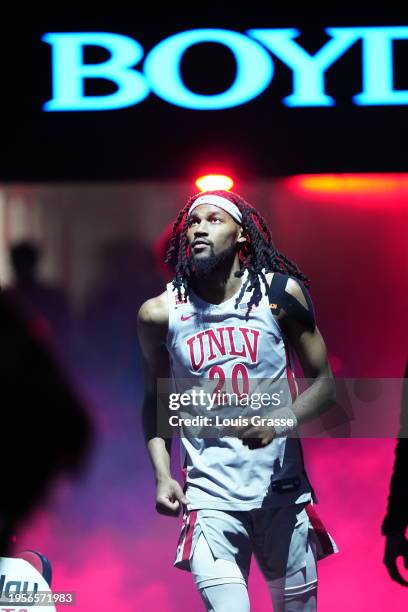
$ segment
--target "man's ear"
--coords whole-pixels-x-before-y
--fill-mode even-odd
[[[240,227],[239,230],[237,240],[237,242],[241,248],[242,247],[245,246],[245,243],[248,243],[248,237],[243,227]]]

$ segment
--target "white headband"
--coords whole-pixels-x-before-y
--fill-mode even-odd
[[[224,210],[228,213],[240,224],[242,224],[242,214],[238,207],[232,202],[226,198],[221,196],[212,194],[209,194],[198,197],[194,202],[190,208],[188,212],[188,217],[196,207],[202,204],[213,204]]]

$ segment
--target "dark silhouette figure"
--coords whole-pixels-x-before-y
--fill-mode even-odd
[[[6,293],[10,295],[13,301],[37,329],[53,343],[63,354],[68,352],[71,339],[71,320],[69,303],[65,294],[60,288],[49,285],[39,280],[37,270],[41,255],[40,248],[32,242],[24,241],[16,244],[10,249],[10,256],[15,278],[15,282],[12,287],[6,289]]]
[[[401,407],[400,428],[395,453],[395,459],[389,494],[387,512],[381,527],[382,534],[386,536],[385,552],[383,561],[392,579],[404,586],[408,586],[408,581],[404,580],[397,569],[396,560],[398,556],[402,556],[404,560],[404,567],[408,570],[408,541],[405,536],[405,531],[408,524],[408,488],[407,484],[408,476],[408,362],[407,360],[404,376]]]
[[[80,399],[70,386],[61,370],[41,340],[29,331],[28,323],[13,306],[9,298],[0,292],[0,369],[1,391],[2,469],[0,503],[0,556],[8,556],[11,545],[11,537],[22,522],[49,493],[56,478],[64,472],[79,477],[84,467],[92,439],[92,431],[90,419]]]

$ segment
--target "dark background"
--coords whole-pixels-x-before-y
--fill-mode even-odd
[[[254,7],[244,12],[231,4],[203,9],[201,4],[190,16],[175,5],[164,13],[158,5],[155,18],[141,14],[141,7],[126,9],[117,3],[108,9],[88,4],[50,8],[42,5],[11,20],[8,28],[3,22],[2,46],[1,147],[0,180],[9,181],[155,179],[188,178],[208,169],[228,171],[245,179],[303,173],[336,172],[400,172],[406,169],[405,143],[407,139],[406,106],[355,106],[351,97],[361,91],[361,42],[356,43],[326,71],[326,92],[335,98],[336,107],[287,108],[281,100],[292,92],[292,71],[274,56],[275,74],[270,86],[257,98],[241,106],[217,111],[198,111],[176,107],[151,94],[141,103],[124,109],[89,112],[44,112],[41,107],[51,96],[51,46],[40,40],[46,32],[106,31],[126,35],[140,42],[146,53],[161,40],[183,30],[207,27],[225,28],[241,32],[257,27],[294,27],[302,32],[297,42],[310,53],[316,52],[328,39],[323,29],[328,27],[406,25],[408,19],[388,6],[388,11],[362,10],[291,11],[286,14]],[[195,46],[186,53],[182,65],[183,78],[187,86],[200,93],[222,92],[232,82],[235,72],[233,55],[223,46],[208,43]],[[408,89],[407,65],[408,41],[395,41],[394,46],[394,85],[396,89]],[[85,92],[90,95],[111,93],[115,86],[109,82],[95,79],[87,82]],[[107,51],[95,48],[86,48],[85,62],[104,62]]]

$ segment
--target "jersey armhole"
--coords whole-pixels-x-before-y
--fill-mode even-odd
[[[165,345],[170,353],[173,347],[174,341],[174,311],[173,286],[171,282],[166,285],[168,305],[168,329],[167,329]]]
[[[281,291],[285,289],[287,281],[289,277],[286,275],[276,272],[274,272],[271,283],[268,288],[267,296],[269,307],[269,311],[274,325],[281,335],[283,341],[289,343],[286,335],[284,331],[275,317],[274,312],[279,315],[280,309],[279,298]]]
[[[277,272],[275,271],[268,291],[269,309],[274,323],[281,335],[287,354],[288,363],[295,378],[297,375],[297,364],[293,347],[287,335],[273,314],[274,310],[278,314],[281,308],[280,304],[282,292],[285,291],[286,285],[290,275]]]

